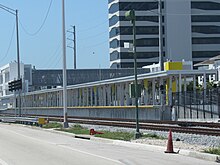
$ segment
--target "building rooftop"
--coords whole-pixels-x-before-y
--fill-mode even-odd
[[[220,60],[220,55],[219,55],[217,56],[216,56],[204,61],[196,64],[194,66],[198,67],[201,66],[206,66],[212,64],[214,64],[215,61]]]

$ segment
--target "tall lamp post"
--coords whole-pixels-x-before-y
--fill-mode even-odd
[[[162,25],[163,27],[162,21],[163,23],[162,18],[162,1],[160,0],[158,0],[158,11],[159,17],[158,15],[159,21],[159,58],[160,70],[162,71],[164,70],[164,66],[163,62],[164,64],[163,57],[163,32]]]
[[[65,4],[64,0],[62,0],[62,27],[63,43],[63,114],[64,112],[63,126],[64,128],[68,128],[67,113],[67,84],[66,67],[66,42],[65,25]]]
[[[20,55],[19,51],[20,53],[19,48],[19,36],[18,21],[18,10],[15,10],[0,4],[0,8],[15,16],[16,18],[16,33],[17,49],[17,68],[18,72],[17,77],[18,81],[21,77],[20,76],[20,57],[19,53]],[[18,108],[19,116],[21,116],[21,89],[19,89],[18,92]]]
[[[135,12],[134,10],[130,10],[125,13],[126,20],[130,20],[133,25],[133,46],[134,62],[134,70],[135,80],[134,85],[135,83],[135,90],[134,88],[135,94],[135,101],[136,117],[136,128],[135,137],[136,139],[141,137],[141,133],[139,131],[139,120],[138,103],[138,91],[137,74],[137,63],[136,46],[136,28],[135,23],[136,19]]]

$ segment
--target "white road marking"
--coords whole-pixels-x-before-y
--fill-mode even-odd
[[[0,159],[0,165],[8,165],[4,160]]]
[[[72,148],[68,146],[65,146],[61,145],[61,147],[75,151],[85,154],[100,158],[110,161],[117,163],[124,164],[120,162],[120,161],[112,159],[98,155],[97,155],[87,152]]]

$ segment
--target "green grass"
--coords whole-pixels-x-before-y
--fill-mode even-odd
[[[71,127],[66,129],[62,128],[56,130],[72,133],[75,134],[85,134],[89,135],[89,130],[79,125],[75,125]]]
[[[210,148],[203,151],[206,153],[215,154],[220,155],[220,147],[218,148]]]
[[[106,138],[108,139],[119,140],[129,141],[134,139],[134,133],[124,132],[117,132],[103,131],[99,131],[97,132],[101,132],[104,134],[96,134],[93,136],[97,137]],[[69,128],[56,127],[59,128],[58,131],[62,131],[71,133],[76,134],[82,134],[89,135],[90,131],[89,129],[85,128],[80,125],[75,125]],[[143,137],[141,138],[145,138],[160,139],[166,139],[162,137],[154,134],[145,134],[141,136]]]
[[[55,122],[53,123],[48,123],[44,125],[43,124],[43,128],[62,128],[62,124],[61,123],[57,123]]]
[[[99,131],[105,133],[103,134],[96,134],[95,137],[107,138],[109,139],[120,140],[129,141],[134,138],[134,134],[133,133],[121,132],[115,132],[103,131]]]

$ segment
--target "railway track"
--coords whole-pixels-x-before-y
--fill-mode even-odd
[[[167,131],[172,130],[172,132],[184,133],[191,134],[207,135],[212,136],[220,136],[220,129],[212,128],[206,128],[190,127],[186,127],[170,125],[153,124],[149,123],[150,124],[140,122],[139,127],[140,125],[140,129],[151,130],[163,131]],[[132,128],[136,128],[136,126],[135,122],[122,122],[116,121],[92,120],[88,120],[72,119],[67,120],[71,123],[77,123],[84,124],[97,125],[112,126],[117,127]],[[55,121],[60,121],[60,119],[54,118],[49,118]]]
[[[215,123],[197,122],[193,122],[173,121],[158,121],[148,120],[146,121],[140,121],[139,125],[141,130],[142,129],[149,130],[164,131],[168,132],[166,131],[172,130],[172,132],[182,133],[193,134],[203,135],[216,136],[220,136],[220,123]],[[134,120],[118,119],[98,118],[86,118],[69,116],[68,118],[68,122],[71,123],[87,124],[92,125],[115,126],[114,127],[135,128],[136,128],[136,124]],[[64,117],[60,116],[56,116],[36,115],[32,115],[30,116],[35,116],[46,117],[51,121],[57,121],[62,122]]]

